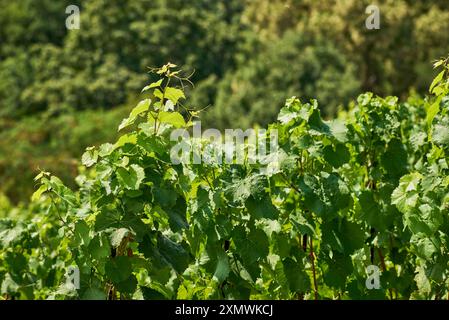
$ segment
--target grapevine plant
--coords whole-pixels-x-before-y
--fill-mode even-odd
[[[0,281],[2,298],[41,299],[399,299],[449,299],[449,166],[449,101],[448,60],[441,60],[435,65],[442,70],[431,85],[431,96],[424,100],[414,96],[402,104],[394,97],[379,98],[370,93],[362,94],[346,113],[331,122],[322,119],[317,101],[303,103],[296,97],[290,98],[266,132],[267,140],[276,130],[279,148],[255,162],[246,157],[244,162],[218,163],[173,162],[170,151],[179,142],[170,138],[174,129],[191,130],[198,113],[184,106],[184,83],[190,81],[170,63],[155,71],[161,78],[142,89],[146,96],[120,124],[119,129],[123,134],[116,142],[88,148],[83,155],[77,191],[66,187],[61,180],[45,171],[35,177],[40,186],[33,196],[29,219],[25,222],[10,218],[0,220]],[[366,286],[367,268],[372,264],[380,269],[380,287],[372,290]],[[182,142],[203,153],[217,147],[202,139]],[[79,269],[80,288],[66,281],[68,267]]]

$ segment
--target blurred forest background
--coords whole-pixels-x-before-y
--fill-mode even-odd
[[[141,99],[140,89],[150,81],[148,67],[160,66],[168,61],[180,65],[188,73],[195,70],[192,80],[196,86],[190,89],[187,105],[199,109],[210,106],[202,115],[203,127],[227,128],[238,127],[245,129],[255,124],[265,125],[273,120],[286,98],[296,94],[302,101],[317,97],[325,117],[331,117],[364,90],[380,95],[396,95],[402,98],[412,92],[424,95],[433,76],[432,61],[449,53],[449,0],[380,0],[375,3],[380,8],[381,22],[379,31],[365,28],[366,8],[372,1],[352,0],[179,0],[0,0],[0,207],[27,201],[33,190],[33,180],[38,168],[48,170],[70,183],[77,172],[80,156],[86,147],[114,139],[117,126],[136,101]],[[81,14],[81,29],[69,31],[65,25],[67,5],[79,5]]]

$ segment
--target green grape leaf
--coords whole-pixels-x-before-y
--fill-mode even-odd
[[[89,246],[89,250],[92,257],[97,260],[100,260],[109,256],[111,252],[111,248],[110,247],[109,242],[105,236],[97,235],[90,241]]]
[[[98,151],[90,148],[85,152],[83,153],[82,158],[82,164],[86,166],[86,167],[90,167],[96,163],[98,159]]]
[[[185,99],[185,96],[183,91],[177,88],[170,87],[166,87],[165,89],[164,96],[172,101],[175,106],[181,98]]]
[[[131,258],[123,256],[117,256],[119,257],[112,258],[107,261],[105,267],[105,271],[108,278],[115,284],[119,283],[126,280],[132,273],[132,269]]]
[[[291,291],[301,293],[307,292],[310,288],[310,279],[308,275],[305,270],[304,266],[300,263],[295,262],[292,258],[285,258],[282,263],[284,267],[284,271],[286,276],[288,280],[289,287]]]
[[[217,263],[215,271],[213,277],[220,283],[224,281],[227,277],[230,271],[229,261],[227,256],[225,252],[220,250],[217,253],[217,260],[216,258]]]
[[[145,177],[145,174],[143,168],[135,164],[132,164],[128,169],[124,168],[121,167],[117,168],[117,175],[120,182],[123,186],[125,188],[131,190],[138,190],[141,184]]]
[[[186,252],[182,245],[179,244],[162,235],[158,235],[157,246],[160,253],[170,264],[178,273],[182,273],[187,267],[189,265],[190,259],[188,252]]]
[[[161,79],[156,82],[151,83],[151,84],[144,87],[141,92],[147,91],[148,90],[152,88],[160,87],[163,81],[163,79]]]
[[[119,126],[118,131],[119,131],[128,126],[134,123],[138,116],[148,110],[151,104],[151,99],[147,99],[140,101],[136,107],[132,110],[128,118],[123,119],[123,120]]]
[[[181,114],[177,112],[173,112],[161,111],[158,116],[158,120],[162,123],[167,123],[171,125],[176,128],[181,128],[186,126],[186,122]]]

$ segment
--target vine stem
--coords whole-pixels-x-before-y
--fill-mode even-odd
[[[302,238],[302,247],[304,252],[308,251],[307,250],[307,238],[308,240],[307,234],[304,234]]]
[[[383,271],[387,270],[386,269],[386,266],[385,262],[384,257],[380,248],[377,248],[378,253],[380,260]]]
[[[313,240],[311,236],[310,239],[310,254],[312,265],[313,278],[314,286],[314,292],[315,300],[318,300],[318,289],[316,275],[315,262],[315,258],[313,246]]]
[[[56,211],[58,218],[72,235],[75,236],[74,232],[68,224],[66,220],[63,219],[60,213],[59,207],[56,204],[52,195],[50,196],[51,202],[51,203],[56,210]]]
[[[384,271],[386,271],[386,266],[384,256],[383,256],[381,248],[377,248],[377,250],[380,260],[383,272]],[[390,299],[393,300],[393,296],[392,289],[390,288],[387,290],[389,291]]]
[[[162,98],[159,100],[161,101],[161,105],[160,108],[162,108],[158,110],[156,114],[154,127],[155,135],[157,135],[157,133],[160,127],[160,123],[158,124],[157,122],[159,118],[159,114],[161,109],[164,108],[165,93],[167,88],[169,87],[170,81],[170,77],[168,77],[167,80],[167,82],[164,88],[163,87]]]

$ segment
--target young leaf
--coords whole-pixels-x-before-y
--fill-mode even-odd
[[[163,111],[159,113],[159,118],[158,118],[161,123],[166,123],[170,124],[176,128],[179,128],[187,126],[183,117],[180,113],[176,112],[167,112]]]
[[[140,114],[144,113],[145,112],[149,109],[151,103],[151,99],[146,99],[141,101],[140,101],[138,105],[132,110],[128,118],[123,119],[123,120],[119,126],[118,131],[119,131],[128,126],[134,123],[134,122]]]
[[[433,89],[440,83],[444,76],[446,70],[443,70],[435,77],[429,89],[429,92],[432,93],[433,93]]]
[[[165,95],[164,93],[165,98],[169,99],[174,103],[172,104],[176,105],[180,98],[181,100],[181,98],[185,99],[185,96],[183,91],[179,89],[171,87],[167,87],[166,89],[165,87]]]
[[[160,79],[159,81],[151,83],[150,85],[145,86],[142,90],[142,92],[146,91],[152,88],[159,87],[160,87],[163,81],[163,79]]]

